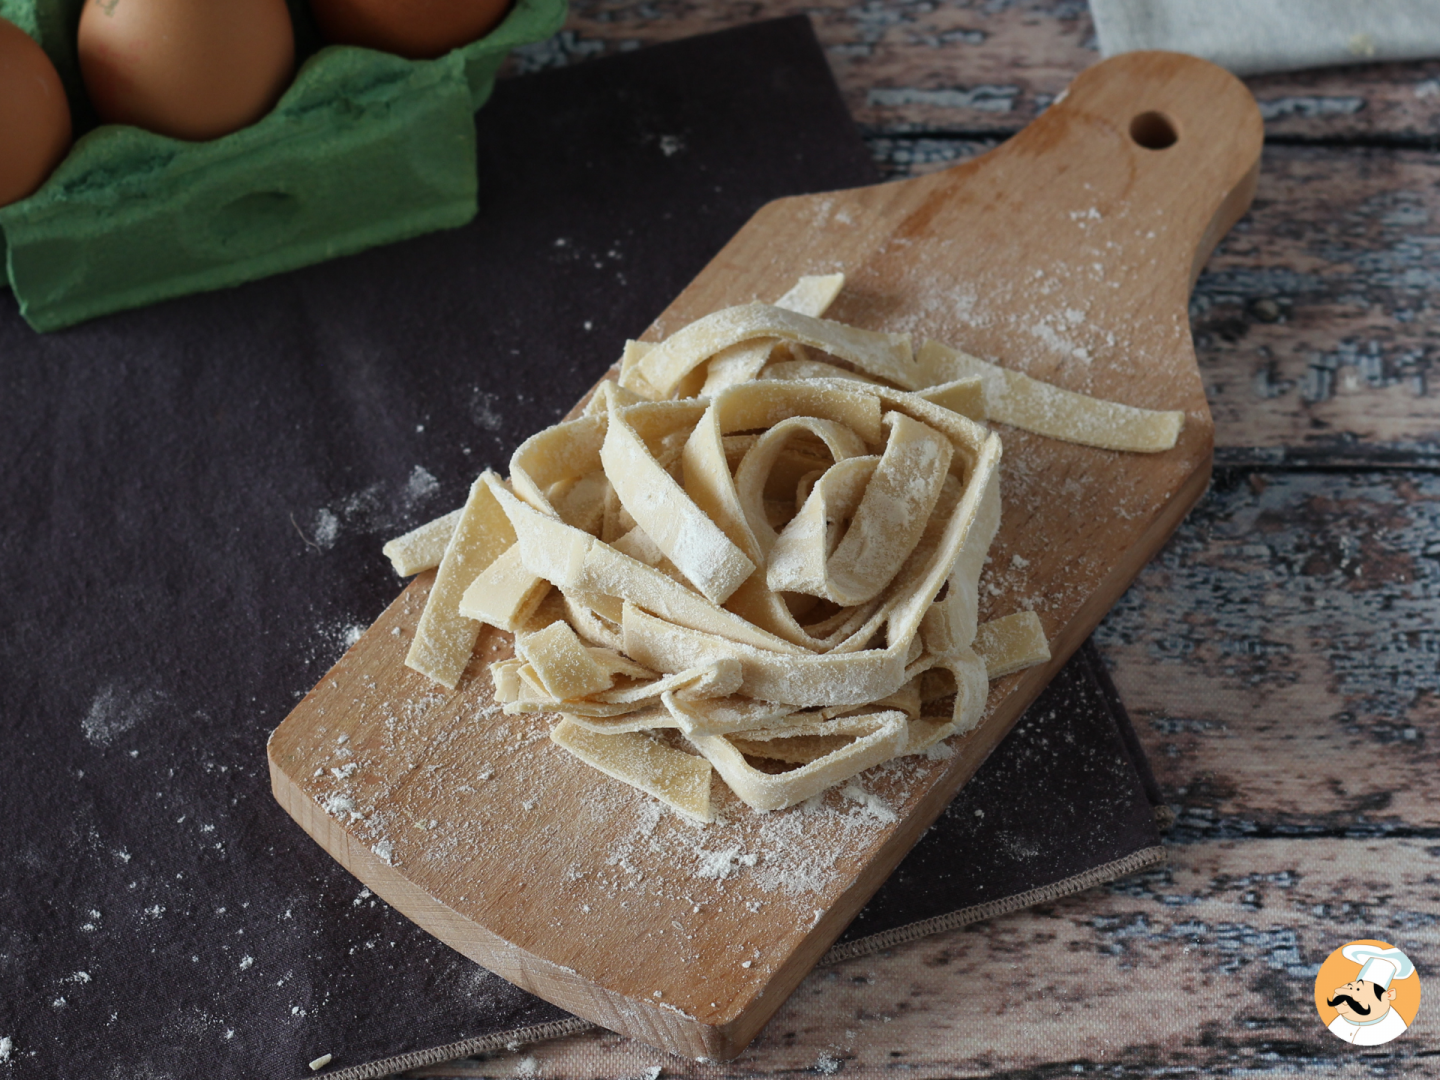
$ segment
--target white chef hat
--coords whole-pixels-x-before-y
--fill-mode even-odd
[[[1362,965],[1355,981],[1372,981],[1382,989],[1388,988],[1392,980],[1408,978],[1414,971],[1414,964],[1399,948],[1387,948],[1359,943],[1354,943],[1343,947],[1342,954],[1345,958]]]

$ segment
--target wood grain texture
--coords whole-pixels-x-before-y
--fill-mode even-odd
[[[716,1080],[804,1075],[1057,1078],[1064,1076],[1354,1076],[1405,1077],[1439,1075],[1425,1003],[1412,1034],[1359,1055],[1324,1030],[1313,1007],[1313,986],[1319,965],[1334,948],[1364,935],[1402,941],[1425,981],[1440,967],[1440,899],[1434,894],[1440,851],[1424,840],[1208,841],[1173,848],[1171,865],[1059,903],[943,934],[812,973],[755,1043],[731,1064],[715,1065],[679,1059],[597,1031],[489,1058],[423,1070],[425,1077],[562,1077],[575,1080],[641,1076],[658,1065],[664,1076]]]
[[[484,667],[509,647],[503,634],[487,633],[458,692],[442,695],[399,664],[428,581],[414,584],[275,732],[269,750],[276,797],[316,839],[387,901],[450,944],[525,988],[597,1022],[683,1054],[729,1057],[740,1050],[800,980],[1175,527],[1207,482],[1212,433],[1185,320],[1185,300],[1201,262],[1251,199],[1262,131],[1255,105],[1238,81],[1213,66],[1171,54],[1131,54],[1087,71],[1056,106],[993,155],[942,174],[854,191],[781,200],[762,209],[656,322],[660,337],[711,310],[781,292],[802,274],[844,270],[848,285],[831,312],[842,321],[948,340],[985,354],[1009,342],[1013,366],[1066,387],[1141,406],[1185,409],[1188,422],[1175,449],[1160,455],[1120,455],[1007,431],[1002,522],[986,607],[992,614],[1034,606],[1052,646],[1052,662],[994,682],[986,716],[944,762],[911,757],[867,775],[866,783],[894,811],[891,820],[864,821],[836,795],[823,812],[750,815],[722,800],[722,822],[695,836],[693,827],[650,814],[650,800],[596,775],[545,742],[546,719],[500,717]],[[724,847],[759,855],[765,866],[723,886],[697,869]],[[1134,116],[1159,112],[1180,135],[1172,147],[1151,150],[1131,137]],[[764,874],[797,857],[800,888],[765,888]],[[802,863],[810,852],[829,852],[822,872]],[[337,767],[337,746],[358,756]]]
[[[923,0],[877,3],[729,0],[717,4],[693,0],[576,0],[560,38],[521,50],[513,70],[532,70],[706,32],[761,18],[803,13],[811,18],[853,116],[866,130],[887,134],[1009,134],[1035,119],[1080,71],[1101,59],[1087,3],[1080,0],[966,0],[941,5]],[[1425,144],[1440,138],[1440,61],[1346,67],[1252,77],[1246,81],[1258,100],[1269,136],[1305,140],[1390,138]]]
[[[1251,216],[1234,231],[1209,265],[1192,303],[1192,318],[1211,405],[1228,446],[1283,450],[1286,459],[1360,463],[1440,459],[1440,414],[1434,394],[1440,351],[1440,330],[1436,323],[1436,287],[1440,280],[1440,165],[1434,154],[1399,150],[1272,147],[1266,151],[1260,188]],[[1252,458],[1261,464],[1280,455],[1259,453]]]
[[[1440,836],[1440,793],[1435,750],[1440,733],[1440,480],[1434,474],[1254,474],[1224,477],[1101,625],[1097,639],[1147,746],[1153,768],[1178,818],[1175,837],[1204,839],[1256,836]]]

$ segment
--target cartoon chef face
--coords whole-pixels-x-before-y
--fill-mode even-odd
[[[1384,989],[1378,982],[1356,979],[1337,988],[1327,1004],[1353,1023],[1366,1023],[1377,1020],[1389,1011],[1398,991],[1394,989]]]

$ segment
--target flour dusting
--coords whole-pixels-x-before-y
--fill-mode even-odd
[[[470,414],[473,421],[486,431],[497,432],[503,427],[503,419],[499,410],[499,396],[493,392],[481,390],[477,387],[472,390],[470,406]]]
[[[340,532],[340,520],[333,512],[326,508],[321,508],[316,514],[313,530],[314,543],[323,550],[327,550],[335,544]]]
[[[742,867],[754,867],[759,858],[755,853],[744,854],[738,846],[716,852],[708,852],[697,847],[696,854],[701,859],[696,873],[698,877],[725,880],[731,877]]]
[[[441,485],[436,476],[423,466],[416,464],[398,492],[390,485],[378,481],[316,510],[310,520],[308,536],[301,528],[301,536],[309,546],[322,552],[331,550],[347,532],[353,531],[368,535],[382,534],[388,538],[413,526],[416,513],[440,493]]]
[[[81,722],[82,730],[88,742],[97,747],[108,747],[117,736],[129,731],[150,717],[163,700],[163,695],[155,690],[128,691],[111,685],[104,688],[94,698],[87,714]]]
[[[416,507],[436,495],[440,490],[440,484],[434,475],[420,465],[416,465],[408,479],[404,494],[405,501],[408,507]]]

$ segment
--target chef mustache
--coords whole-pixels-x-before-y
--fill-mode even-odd
[[[1327,1006],[1334,1008],[1339,1002],[1344,1002],[1348,1004],[1352,1010],[1363,1016],[1370,1015],[1371,1008],[1360,1004],[1356,999],[1347,994],[1342,993],[1327,1001]]]

